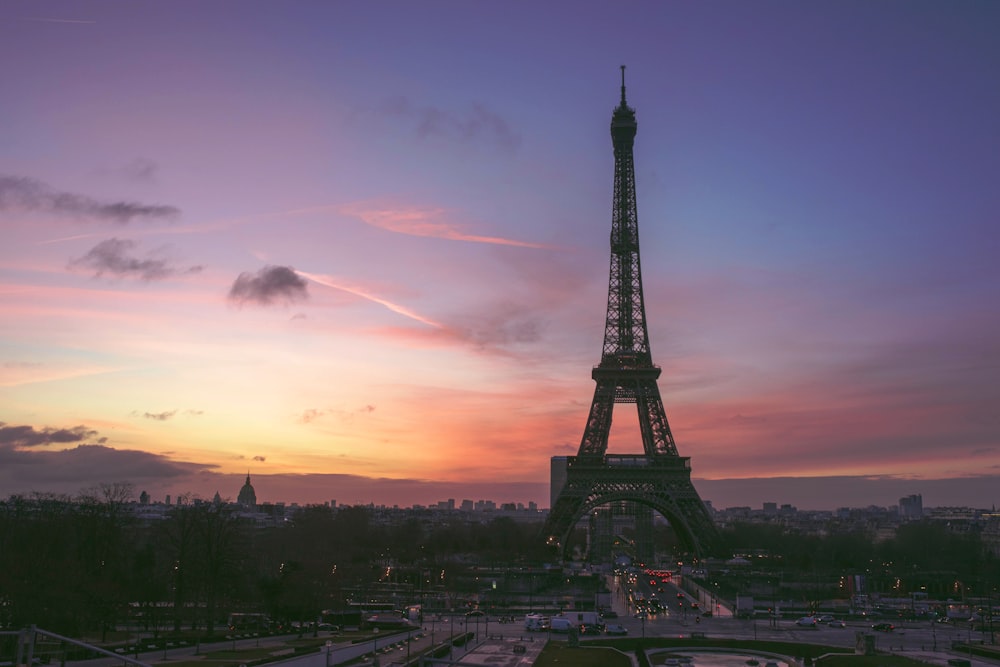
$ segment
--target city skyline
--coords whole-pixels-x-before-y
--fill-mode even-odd
[[[659,385],[680,454],[691,458],[695,487],[717,507],[753,504],[775,487],[837,507],[862,499],[923,493],[928,505],[992,506],[1000,489],[998,193],[1000,92],[992,82],[1000,48],[992,33],[1000,8],[990,3],[637,3],[614,11],[620,29],[610,30],[607,4],[557,2],[512,10],[508,3],[180,3],[139,6],[112,3],[12,2],[0,6],[0,72],[6,84],[0,129],[0,496],[37,490],[71,493],[100,482],[127,481],[151,493],[223,494],[249,470],[273,498],[409,505],[464,494],[440,489],[482,489],[481,497],[548,506],[549,457],[576,454],[594,387],[589,370],[599,361],[605,312],[613,162],[608,126],[623,63],[638,124],[635,157],[644,287],[653,360],[664,369]],[[611,453],[641,451],[634,418],[621,410],[612,429]],[[763,499],[811,506],[772,492]]]

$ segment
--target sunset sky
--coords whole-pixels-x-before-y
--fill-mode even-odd
[[[453,497],[548,504],[549,458],[577,452],[594,387],[589,371],[600,359],[607,296],[613,162],[609,125],[625,63],[628,99],[639,120],[635,154],[642,264],[651,346],[670,425],[703,498],[720,507],[771,500],[818,508],[894,503],[901,494],[924,493],[924,505],[994,505],[1000,496],[1000,4],[990,1],[529,2],[525,1],[59,2],[13,0],[0,4],[0,493],[73,492],[100,482],[128,481],[154,495],[235,496],[248,470],[262,501],[413,504]],[[640,453],[633,405],[618,405],[612,452]]]

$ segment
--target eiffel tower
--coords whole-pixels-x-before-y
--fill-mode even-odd
[[[612,116],[611,127],[615,161],[609,290],[605,332],[600,364],[591,371],[597,385],[577,456],[553,458],[553,466],[565,459],[565,479],[547,518],[544,530],[550,544],[558,545],[564,557],[569,536],[578,521],[599,506],[624,501],[649,507],[667,518],[684,548],[699,556],[711,551],[717,540],[716,527],[690,479],[690,458],[679,456],[667,420],[657,383],[662,369],[653,364],[649,345],[641,278],[633,153],[633,145],[637,127],[634,110],[626,104],[624,70],[622,65],[621,101]],[[607,455],[614,403],[636,404],[644,453],[637,455]]]

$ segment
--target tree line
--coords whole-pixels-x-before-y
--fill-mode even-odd
[[[173,506],[161,520],[141,520],[134,514],[130,484],[103,484],[73,497],[35,494],[0,500],[0,628],[15,629],[32,624],[65,635],[101,639],[111,630],[124,628],[154,633],[195,630],[208,636],[222,632],[230,612],[261,613],[277,621],[313,621],[322,609],[340,609],[379,590],[408,590],[414,595],[476,591],[478,566],[538,565],[555,560],[555,552],[540,539],[541,523],[521,523],[502,516],[483,523],[467,521],[461,514],[399,512],[389,521],[368,507],[304,506],[279,525],[262,526],[245,518],[234,504],[223,502],[189,502]],[[942,595],[959,580],[963,587],[996,587],[998,563],[975,532],[955,534],[939,523],[923,521],[901,525],[894,538],[876,542],[864,531],[809,535],[797,534],[777,525],[737,524],[722,529],[727,555],[755,549],[765,550],[788,582],[800,575],[832,589],[843,574],[867,574],[873,586],[919,589]],[[503,582],[501,588],[537,591],[544,583]],[[660,535],[657,545],[669,550],[670,535]]]
[[[230,612],[262,613],[277,621],[314,621],[322,609],[340,609],[380,584],[416,591],[455,590],[468,585],[470,563],[542,562],[547,554],[536,525],[526,526],[501,517],[483,525],[456,519],[430,523],[414,517],[390,525],[376,519],[375,512],[366,507],[305,506],[280,525],[261,526],[243,516],[237,506],[224,502],[187,502],[174,505],[162,520],[139,520],[132,509],[130,484],[105,484],[72,497],[36,493],[0,501],[0,628],[17,628],[32,624],[64,635],[103,638],[112,630],[126,628],[154,633],[196,630],[209,636],[222,632]]]

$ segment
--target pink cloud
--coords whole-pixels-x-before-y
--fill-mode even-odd
[[[451,240],[541,249],[549,247],[543,244],[497,237],[471,234],[462,230],[461,226],[447,219],[450,214],[443,208],[420,208],[414,207],[404,208],[380,206],[372,202],[363,202],[342,207],[341,213],[359,218],[368,225],[397,233],[415,236],[439,238]]]

